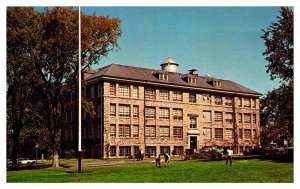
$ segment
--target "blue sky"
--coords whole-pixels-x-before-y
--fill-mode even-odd
[[[265,28],[273,22],[277,20],[276,16],[279,16],[280,7],[81,7],[81,10],[86,14],[96,13],[96,15],[102,15],[112,17],[117,17],[121,19],[122,36],[119,40],[119,44],[121,49],[108,55],[108,57],[102,59],[100,64],[94,67],[98,68],[113,63],[157,69],[160,69],[160,65],[166,58],[170,57],[179,64],[179,72],[186,73],[189,68],[197,68],[200,75],[209,75],[214,77],[232,80],[254,90],[264,94],[278,86],[278,81],[271,81],[265,67],[267,63],[262,55],[265,48],[264,41],[259,37],[263,34],[261,30]]]

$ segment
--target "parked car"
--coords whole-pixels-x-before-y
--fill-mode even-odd
[[[18,163],[24,165],[36,162],[36,160],[31,160],[27,158],[19,158],[18,161]]]

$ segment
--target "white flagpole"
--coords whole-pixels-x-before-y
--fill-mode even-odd
[[[78,48],[79,46],[78,53],[79,64],[78,75],[79,73],[78,78],[78,98],[78,172],[81,172],[81,157],[82,153],[81,144],[81,93],[82,95],[81,90],[81,12],[80,5],[78,9],[79,11],[79,20],[78,18],[79,24],[78,22],[79,27],[78,32],[79,37],[79,41]]]

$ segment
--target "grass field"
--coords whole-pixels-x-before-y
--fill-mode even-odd
[[[224,161],[212,161],[208,162],[196,161],[173,161],[169,167],[156,168],[154,163],[133,164],[95,167],[82,167],[82,173],[77,173],[77,168],[50,168],[35,170],[11,171],[7,171],[7,182],[11,183],[17,182],[44,183],[80,182],[93,183],[161,183],[165,182],[170,183],[251,183],[293,183],[293,163],[277,163],[270,161],[255,160],[235,160],[232,167],[226,166]]]

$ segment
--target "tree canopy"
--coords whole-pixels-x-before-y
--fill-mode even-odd
[[[268,63],[267,68],[267,73],[269,73],[272,80],[276,79],[280,79],[281,85],[279,88],[268,92],[268,94],[261,99],[261,112],[262,144],[266,146],[272,141],[288,140],[289,144],[293,145],[294,129],[294,104],[293,102],[294,80],[294,16],[293,11],[286,7],[282,7],[280,11],[281,16],[277,17],[278,21],[271,24],[267,29],[263,30],[264,33],[261,37],[265,42],[266,49],[263,53],[265,59]]]
[[[63,126],[63,117],[66,110],[66,105],[69,100],[67,94],[72,92],[76,94],[78,89],[78,73],[83,68],[79,68],[78,60],[79,46],[79,13],[77,9],[61,7],[56,7],[39,12],[29,7],[7,7],[7,84],[8,88],[7,95],[7,109],[8,115],[7,119],[8,127],[12,128],[13,138],[13,147],[12,152],[17,153],[19,144],[20,132],[23,132],[22,138],[26,138],[24,134],[30,137],[30,130],[37,133],[37,129],[51,139],[50,143],[53,157],[53,167],[59,166],[59,157],[61,141],[61,130]],[[82,12],[82,47],[83,67],[89,67],[100,62],[100,56],[107,56],[108,52],[119,46],[117,40],[121,33],[120,26],[120,20],[117,19],[93,15],[86,15]],[[26,131],[22,130],[24,123],[27,123]],[[35,115],[37,119],[33,122],[29,122],[33,117]],[[13,159],[17,158],[18,154],[13,154]],[[28,125],[37,128],[35,129],[29,129]],[[46,126],[41,128],[41,124]]]

